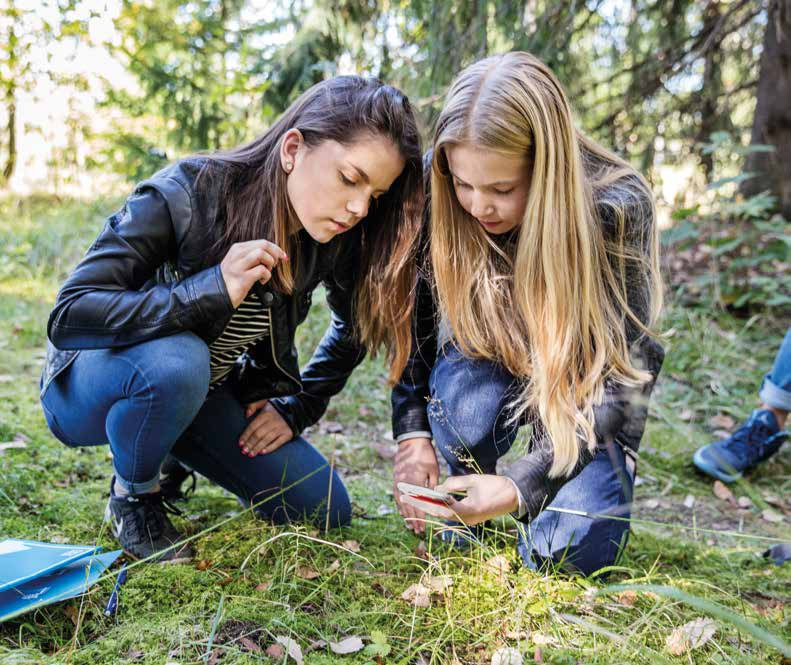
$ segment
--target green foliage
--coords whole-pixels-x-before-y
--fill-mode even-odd
[[[736,308],[775,307],[780,311],[791,309],[791,285],[788,279],[788,272],[791,261],[791,224],[780,215],[773,214],[776,204],[776,199],[766,191],[746,198],[739,195],[737,185],[754,176],[748,172],[720,176],[709,185],[711,200],[708,205],[674,211],[675,225],[663,233],[663,241],[669,254],[685,256],[691,260],[682,271],[684,282],[677,285],[680,291],[709,303]],[[711,155],[718,170],[728,173],[750,152],[772,149],[766,145],[743,146],[725,132],[713,134],[710,142],[702,146],[702,153]]]

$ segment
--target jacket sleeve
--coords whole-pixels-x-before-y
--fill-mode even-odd
[[[59,291],[54,308],[49,317],[47,333],[54,346],[63,349],[107,348],[129,345],[187,330],[200,329],[202,323],[230,315],[233,308],[218,264],[173,283],[156,284],[151,281],[157,269],[177,254],[176,240],[171,215],[171,206],[178,206],[178,213],[192,215],[188,194],[182,190],[183,200],[174,202],[155,187],[140,185],[127,200],[123,208],[109,218],[93,244]]]
[[[352,372],[363,360],[366,354],[365,346],[359,341],[354,324],[354,305],[358,267],[357,253],[358,242],[348,242],[343,249],[330,275],[324,280],[327,302],[331,312],[331,321],[324,335],[308,363],[301,373],[303,387],[301,392],[293,396],[271,400],[272,404],[290,425],[295,436],[299,435],[305,428],[317,422],[325,412],[331,398],[342,390]]]

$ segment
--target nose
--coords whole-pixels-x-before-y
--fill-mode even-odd
[[[348,202],[346,207],[348,212],[352,213],[357,218],[356,221],[365,217],[368,213],[370,202],[370,198],[362,198],[358,199],[355,199]]]
[[[492,212],[492,207],[489,198],[485,195],[479,192],[474,192],[471,199],[470,212],[471,215],[477,218],[485,217]]]

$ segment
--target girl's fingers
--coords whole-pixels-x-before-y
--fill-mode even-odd
[[[248,418],[265,407],[269,400],[265,399],[248,404],[245,411],[245,417]]]
[[[272,443],[258,453],[259,454],[267,454],[273,452],[281,447],[290,441],[292,437],[291,437],[290,432],[288,435],[282,434]]]
[[[456,518],[456,513],[448,508],[441,506],[421,501],[414,497],[407,495],[402,496],[402,501],[430,515],[444,519],[451,520]]]

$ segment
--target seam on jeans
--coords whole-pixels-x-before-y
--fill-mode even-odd
[[[132,361],[122,355],[118,355],[117,358],[125,362],[138,372],[145,382],[149,396],[147,409],[143,423],[139,429],[133,444],[132,467],[132,475],[136,476],[138,460],[138,444],[142,433],[149,422],[149,418],[152,408],[154,400],[153,392],[151,388],[151,384],[147,377],[145,372]],[[131,486],[135,485],[136,481],[124,479]]]

